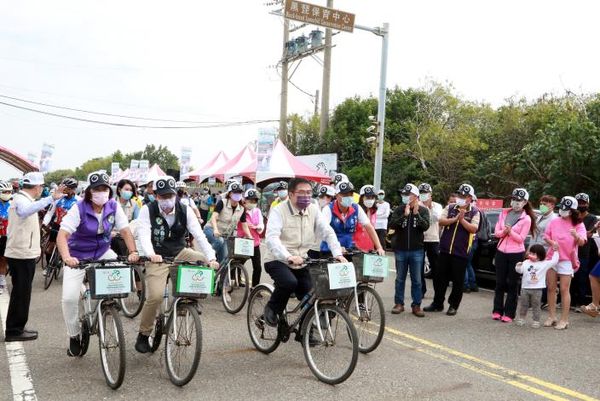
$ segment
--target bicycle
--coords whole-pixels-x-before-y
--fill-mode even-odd
[[[369,257],[382,258],[372,253],[366,254],[358,250],[346,250],[344,255],[348,260],[352,260],[356,270],[356,279],[357,283],[356,292],[347,297],[344,302],[344,308],[349,314],[354,321],[359,338],[359,352],[366,354],[372,352],[381,344],[385,330],[385,308],[381,297],[375,288],[375,284],[383,282],[383,277],[364,275],[364,265],[365,255],[373,255]]]
[[[133,271],[131,290],[127,296],[119,299],[120,306],[124,316],[128,318],[132,319],[139,315],[144,305],[146,294],[146,290],[144,269],[143,265],[135,264],[131,266]],[[139,264],[150,259],[144,258],[140,258]]]
[[[223,305],[226,311],[231,314],[235,314],[242,310],[248,300],[249,292],[249,276],[244,265],[245,262],[252,257],[254,250],[253,240],[234,237],[226,237],[228,248],[228,253],[227,262],[217,270],[216,275],[218,278],[218,282],[216,294],[220,293]]]
[[[265,321],[263,315],[264,308],[274,290],[272,285],[263,283],[256,286],[250,296],[247,314],[247,324],[251,340],[258,351],[268,354],[276,350],[280,344],[287,342],[294,333],[295,339],[301,342],[304,352],[305,359],[311,371],[320,381],[333,385],[341,383],[348,379],[355,369],[358,357],[358,335],[350,317],[339,303],[355,291],[354,287],[331,290],[327,264],[338,262],[334,259],[307,259],[306,266],[309,270],[313,284],[311,291],[291,310],[286,309],[280,318],[276,327],[269,326]],[[289,316],[296,313],[300,314],[290,322]]]
[[[183,386],[190,382],[196,373],[200,361],[202,348],[202,330],[198,300],[206,297],[206,292],[212,293],[214,282],[214,271],[198,263],[181,262],[181,265],[174,260],[165,258],[162,263],[172,263],[165,287],[160,313],[156,319],[154,328],[149,338],[149,344],[152,352],[158,351],[163,335],[167,336],[164,353],[167,372],[172,383],[178,386]],[[171,282],[173,300],[169,303],[169,281]],[[188,358],[187,351],[191,351]],[[207,272],[209,277],[204,277]]]
[[[82,287],[82,294],[81,298],[83,306],[80,316],[81,330],[81,352],[79,356],[85,355],[88,349],[91,335],[98,335],[98,340],[102,370],[107,384],[110,388],[115,389],[120,387],[124,378],[126,367],[126,358],[125,341],[122,323],[118,312],[119,306],[117,299],[126,296],[130,292],[131,278],[131,266],[124,262],[123,258],[111,260],[89,261],[81,261],[77,268],[86,269],[86,278]],[[97,304],[92,307],[92,300],[98,300]]]
[[[41,265],[42,269],[45,268],[46,261],[45,256],[46,258],[46,249],[48,245],[50,236],[50,229],[41,228],[40,231],[40,247],[41,251],[40,255],[36,259],[36,265],[41,262]]]
[[[52,253],[47,266],[45,267],[44,286],[44,290],[47,290],[50,286],[53,280],[58,278],[60,274],[62,267],[62,259],[58,250],[56,246],[55,246]]]

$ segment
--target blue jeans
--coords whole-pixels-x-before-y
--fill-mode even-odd
[[[479,242],[475,241],[472,246],[469,252],[468,257],[468,262],[465,274],[464,285],[464,289],[472,289],[477,287],[476,276],[472,264],[473,257],[475,252],[477,248],[478,243]]]
[[[205,225],[204,233],[208,241],[214,250],[216,254],[217,260],[219,264],[223,265],[228,254],[227,243],[223,238],[215,236],[213,228]]]
[[[422,299],[422,285],[421,281],[424,259],[424,252],[422,248],[418,250],[408,251],[396,251],[395,254],[397,275],[395,283],[395,304],[404,305],[404,300],[405,284],[408,271],[410,270],[411,284],[411,291],[412,301],[411,306],[420,306]]]

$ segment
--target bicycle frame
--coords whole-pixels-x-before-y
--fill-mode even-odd
[[[99,300],[94,308],[92,308],[92,299],[87,285],[83,285],[86,286],[83,299],[84,303],[84,317],[88,322],[90,330],[90,334],[98,334],[100,337],[102,343],[104,343],[104,322],[100,318],[103,306],[106,303],[115,303],[114,299],[103,299]]]

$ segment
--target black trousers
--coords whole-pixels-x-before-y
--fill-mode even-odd
[[[6,336],[13,335],[18,335],[22,334],[28,320],[30,305],[32,286],[32,281],[34,277],[36,264],[35,259],[19,259],[7,258],[8,266],[12,281],[12,288],[6,321]]]
[[[251,260],[252,260],[253,273],[252,274],[252,287],[254,287],[260,283],[262,269],[261,260],[260,246],[256,246],[255,248],[254,246],[254,255]]]
[[[439,242],[424,242],[424,249],[425,255],[428,259],[431,273],[431,277],[435,277],[435,272],[437,268],[439,253]],[[425,277],[424,270],[425,263],[423,263],[422,280],[422,295],[424,296],[427,290],[426,281]]]
[[[278,261],[273,261],[265,264],[265,270],[271,277],[275,284],[275,289],[267,305],[279,315],[283,312],[289,300],[291,292],[295,294],[299,301],[311,290],[312,284],[309,272],[307,268],[296,269],[292,269],[285,263]]]
[[[203,228],[205,227],[203,226],[207,223],[208,215],[209,211],[207,210],[200,209],[200,214],[203,221],[201,225],[202,227]]]
[[[379,239],[381,245],[384,250],[386,248],[386,244],[385,239],[387,234],[387,230],[385,229],[376,229],[376,233]]]
[[[111,243],[111,249],[119,256],[127,256],[128,254],[128,250],[125,242],[123,238],[119,236],[116,236],[112,238]]]
[[[497,250],[495,258],[496,282],[493,312],[515,319],[518,298],[519,284],[519,275],[514,268],[518,262],[523,261],[524,253],[504,253]]]
[[[447,288],[450,281],[453,283],[452,290],[448,298],[448,302],[451,307],[458,309],[462,299],[465,273],[468,259],[445,253],[440,253],[437,262],[436,270],[434,274],[434,288],[435,292],[433,304],[439,307],[443,307]]]

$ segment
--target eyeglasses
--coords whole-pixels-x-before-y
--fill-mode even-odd
[[[311,196],[312,194],[312,190],[307,190],[305,191],[295,191],[294,194],[298,196]]]
[[[12,194],[12,191],[8,190],[7,191],[3,191],[0,193],[5,194]]]

